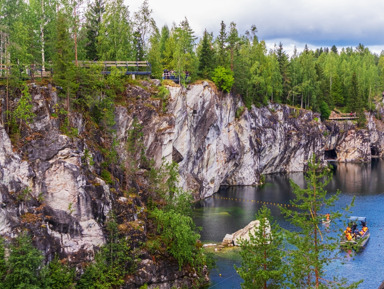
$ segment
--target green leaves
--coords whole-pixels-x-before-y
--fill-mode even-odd
[[[284,288],[284,284],[287,269],[284,263],[283,237],[281,228],[272,220],[270,210],[264,206],[258,212],[256,216],[256,220],[259,221],[259,225],[255,227],[255,230],[250,232],[250,240],[245,240],[241,242],[241,247],[240,255],[242,258],[242,267],[235,267],[239,275],[245,281],[240,285],[244,288]]]
[[[212,79],[216,85],[219,89],[225,92],[230,92],[234,82],[234,79],[232,71],[222,66],[218,66],[214,71],[213,74]]]
[[[13,115],[20,123],[20,127],[22,123],[29,124],[32,120],[35,115],[33,112],[32,98],[29,92],[29,89],[26,83],[24,83],[21,97],[14,112],[13,111]]]
[[[195,231],[194,224],[192,218],[176,211],[172,209],[168,211],[162,210],[156,208],[152,213],[152,214],[156,221],[158,232],[161,234],[161,238],[166,247],[168,252],[177,260],[180,268],[187,264],[194,264],[195,256],[199,249],[196,246],[196,242],[200,236]]]

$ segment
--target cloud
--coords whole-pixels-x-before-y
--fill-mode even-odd
[[[384,46],[384,35],[383,31],[384,23],[384,1],[372,0],[359,1],[353,0],[229,0],[182,0],[176,1],[172,0],[149,0],[149,4],[153,11],[153,15],[159,27],[165,24],[172,26],[173,21],[177,24],[186,17],[189,21],[197,36],[202,36],[204,29],[217,35],[220,28],[220,21],[224,21],[228,27],[231,21],[236,22],[238,30],[242,34],[254,24],[258,29],[258,37],[267,41],[279,39],[289,39],[293,42],[310,44],[318,46],[357,46],[359,42],[367,46]],[[142,1],[136,0],[132,1],[126,0],[133,12],[141,5]]]

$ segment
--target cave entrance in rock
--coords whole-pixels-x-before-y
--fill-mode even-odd
[[[378,158],[380,154],[378,148],[374,146],[371,146],[371,158]]]
[[[329,150],[325,150],[324,155],[324,159],[328,161],[333,161],[337,160],[337,154],[335,149],[331,149]]]

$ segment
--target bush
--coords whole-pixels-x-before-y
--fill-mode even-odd
[[[230,92],[234,83],[234,80],[233,73],[231,70],[221,66],[219,66],[214,70],[213,74],[212,79],[216,85],[219,89],[225,92]]]
[[[328,119],[331,113],[331,111],[328,105],[325,101],[321,101],[320,105],[320,109],[321,117],[323,120],[326,119]]]
[[[168,251],[178,262],[180,268],[187,264],[194,264],[198,249],[196,246],[196,242],[200,236],[195,231],[195,227],[192,218],[184,215],[173,210],[165,211],[156,208],[153,212],[153,215],[156,221],[158,230],[161,234],[162,241],[168,249]]]

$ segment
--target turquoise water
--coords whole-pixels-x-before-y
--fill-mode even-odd
[[[334,176],[327,189],[330,193],[340,190],[341,194],[335,205],[335,210],[343,208],[352,201],[355,195],[355,204],[351,211],[351,215],[366,216],[371,234],[371,238],[365,249],[351,257],[342,251],[337,254],[346,257],[343,261],[337,260],[328,266],[327,273],[328,277],[337,276],[346,278],[352,282],[364,279],[358,289],[377,289],[384,280],[384,237],[383,233],[384,219],[384,161],[375,160],[370,164],[338,164],[334,170]],[[293,196],[289,184],[289,179],[293,180],[298,184],[304,184],[304,178],[302,173],[296,173],[287,175],[276,174],[267,176],[266,185],[262,187],[223,187],[215,196],[201,202],[195,209],[195,221],[198,226],[202,227],[201,238],[204,243],[215,242],[221,242],[226,233],[232,233],[245,226],[253,219],[256,212],[261,207],[263,202],[267,202],[273,216],[283,228],[293,229],[291,225],[284,220],[276,204],[287,204]],[[210,272],[211,282],[211,288],[239,288],[242,281],[234,269],[234,265],[240,266],[240,260],[232,256],[228,257],[220,255],[217,259],[217,267]],[[344,226],[341,220],[332,225],[332,231]]]

